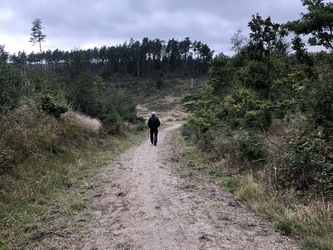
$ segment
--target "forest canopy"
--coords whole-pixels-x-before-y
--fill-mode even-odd
[[[70,61],[74,53],[80,53],[92,72],[101,74],[105,80],[115,75],[132,75],[137,77],[152,76],[159,72],[163,72],[167,74],[176,74],[180,76],[192,75],[197,76],[201,76],[208,73],[208,67],[209,63],[213,58],[214,51],[211,50],[207,44],[199,41],[191,41],[188,37],[181,41],[171,39],[167,41],[163,41],[157,38],[152,40],[144,37],[141,42],[130,38],[130,42],[125,41],[122,45],[96,47],[91,49],[81,50],[64,51],[57,49],[53,51],[50,50],[27,54],[24,52],[18,52],[18,54],[6,55],[6,58],[10,64],[14,65],[22,69],[24,65],[46,64],[48,68],[53,70],[58,71],[65,67]]]

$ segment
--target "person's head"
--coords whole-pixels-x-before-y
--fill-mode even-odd
[[[156,115],[154,111],[151,113],[153,117],[154,116]]]

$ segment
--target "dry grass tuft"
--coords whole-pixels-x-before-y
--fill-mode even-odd
[[[63,119],[64,118],[66,122],[68,122],[73,125],[75,125],[85,132],[91,133],[98,134],[102,127],[102,123],[97,119],[86,116],[72,111],[69,111],[63,115]]]
[[[259,202],[261,201],[257,198],[263,197],[262,196],[265,192],[263,189],[263,187],[255,182],[252,175],[250,174],[249,174],[245,176],[242,181],[242,184],[238,189],[236,193],[236,196],[239,198],[248,202]]]

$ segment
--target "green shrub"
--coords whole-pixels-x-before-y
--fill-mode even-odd
[[[69,110],[68,105],[64,100],[57,100],[54,98],[49,94],[47,94],[41,98],[41,106],[42,110],[46,112],[46,113],[55,117],[55,118],[59,118],[61,114],[65,113]]]
[[[96,108],[98,111],[95,116],[100,119],[103,123],[104,127],[110,133],[116,133],[120,131],[121,126],[123,122],[142,123],[142,119],[138,118],[136,112],[136,107],[133,101],[127,97],[123,91],[117,89],[113,89],[102,93],[98,98],[97,96]]]
[[[292,187],[301,192],[310,191],[330,197],[333,197],[333,184],[332,180],[333,174],[333,163],[331,153],[332,146],[330,142],[326,142],[322,136],[321,130],[308,128],[302,130],[298,133],[295,133],[293,137],[289,141],[289,153],[286,159],[288,164],[281,168],[279,176],[280,183],[284,186]]]
[[[244,123],[247,127],[258,128],[264,128],[269,126],[270,125],[272,121],[272,117],[271,112],[269,106],[269,102],[267,101],[257,100],[253,102],[253,109],[251,110],[246,111],[244,117]]]
[[[102,121],[105,128],[109,133],[114,134],[120,131],[122,120],[116,109],[114,107],[110,109],[107,114],[106,113],[102,120]]]
[[[250,161],[257,160],[264,157],[265,156],[265,152],[262,141],[261,140],[259,136],[253,132],[244,132],[242,135],[237,138],[236,145],[236,154],[237,158],[244,160],[248,160]]]
[[[20,95],[19,86],[21,83],[19,77],[19,72],[18,72],[10,66],[2,62],[0,57],[0,113],[13,109],[18,106],[19,101],[20,99]]]
[[[259,97],[253,90],[245,88],[241,88],[232,95],[228,95],[224,97],[223,104],[228,114],[228,119],[231,124],[235,124],[235,122],[240,125],[251,128],[260,128],[269,126],[271,123],[272,117],[271,119],[270,103],[269,101],[260,99]]]
[[[186,123],[182,126],[181,131],[181,133],[184,138],[186,139],[190,138],[192,133],[191,132],[187,123]]]
[[[117,89],[112,89],[105,93],[105,95],[104,99],[106,104],[105,105],[112,108],[113,106],[123,121],[131,122],[134,123],[138,121],[136,106],[133,100],[129,98],[128,97],[125,93],[124,91]]]

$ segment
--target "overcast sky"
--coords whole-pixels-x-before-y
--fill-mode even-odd
[[[0,0],[0,45],[5,45],[5,51],[12,53],[23,51],[30,53],[32,51],[38,52],[38,46],[34,46],[29,42],[32,26],[31,22],[36,18],[42,19],[43,32],[46,36],[46,40],[43,44],[43,50],[53,50],[57,49],[64,50],[98,48],[104,45],[109,46],[122,44],[132,38],[141,42],[144,37],[151,39],[157,38],[167,41],[174,38],[180,41],[187,37],[192,41],[196,40],[207,43],[209,47],[217,53],[231,54],[231,44],[230,40],[240,27],[243,31],[243,35],[247,36],[249,32],[247,25],[253,15],[257,13],[264,18],[270,16],[273,22],[280,23],[300,19],[300,12],[307,12],[299,0]]]

